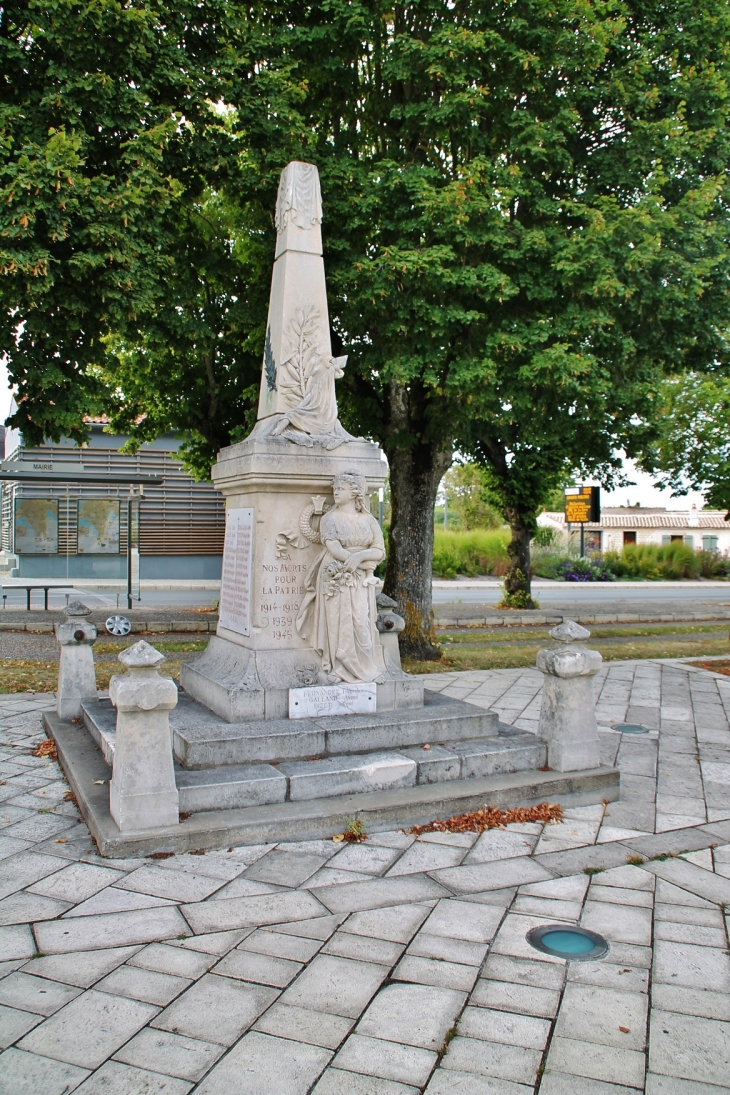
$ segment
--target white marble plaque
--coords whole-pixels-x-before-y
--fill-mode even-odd
[[[254,517],[254,508],[234,508],[226,510],[226,527],[223,558],[219,615],[220,624],[225,628],[246,637],[250,636],[252,560]]]
[[[336,685],[317,686],[289,689],[289,717],[293,719],[298,718],[348,714],[367,714],[376,712],[377,687],[375,683],[344,683]]]

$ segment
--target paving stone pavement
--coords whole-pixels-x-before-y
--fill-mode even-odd
[[[311,841],[145,859],[103,860],[98,856],[55,762],[31,755],[42,734],[39,712],[53,704],[50,695],[0,696],[0,1095],[307,1095],[628,1095],[708,1095],[730,1090],[730,679],[674,662],[611,663],[597,679],[603,759],[622,768],[622,799],[615,804],[567,809],[562,823],[514,825],[482,834],[430,834],[417,840],[401,831],[374,833],[361,846]],[[541,675],[533,671],[507,670],[432,675],[427,686],[497,711],[503,720],[534,732],[539,714]],[[534,951],[524,938],[530,928],[550,922],[580,923],[607,936],[612,947],[604,960],[568,963]],[[625,720],[650,727],[645,735],[621,734],[610,727]]]

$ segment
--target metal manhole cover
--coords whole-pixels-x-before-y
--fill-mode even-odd
[[[551,924],[532,929],[527,933],[526,938],[532,947],[545,954],[574,961],[582,961],[595,960],[603,957],[609,952],[609,944],[602,936],[586,929],[564,924]]]

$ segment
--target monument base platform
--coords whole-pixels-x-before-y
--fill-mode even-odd
[[[619,771],[605,767],[577,773],[560,773],[531,770],[421,784],[360,793],[199,812],[166,829],[129,833],[120,833],[109,812],[108,790],[109,768],[100,749],[83,725],[61,721],[54,712],[45,712],[44,719],[47,735],[56,741],[60,762],[102,856],[119,858],[159,851],[181,852],[249,844],[327,838],[343,831],[353,817],[360,819],[369,833],[418,824],[484,806],[529,806],[546,800],[568,806],[588,805],[619,799]]]
[[[225,721],[235,723],[247,720],[277,720],[289,717],[289,690],[315,685],[321,665],[315,651],[281,650],[253,650],[216,635],[201,655],[181,666],[181,683],[186,692]],[[419,678],[405,674],[397,666],[391,666],[386,681],[377,685],[377,712],[419,708],[423,706],[424,686]]]

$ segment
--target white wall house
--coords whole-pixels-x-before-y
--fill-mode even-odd
[[[724,510],[699,510],[694,506],[686,511],[651,508],[635,507],[603,508],[600,523],[585,525],[585,543],[587,552],[621,551],[627,544],[653,544],[658,546],[678,540],[697,550],[715,551],[724,554],[730,553],[730,522],[726,522]],[[562,513],[545,511],[538,518],[538,526],[553,529],[574,538],[580,535],[580,526],[572,525],[569,530]]]

